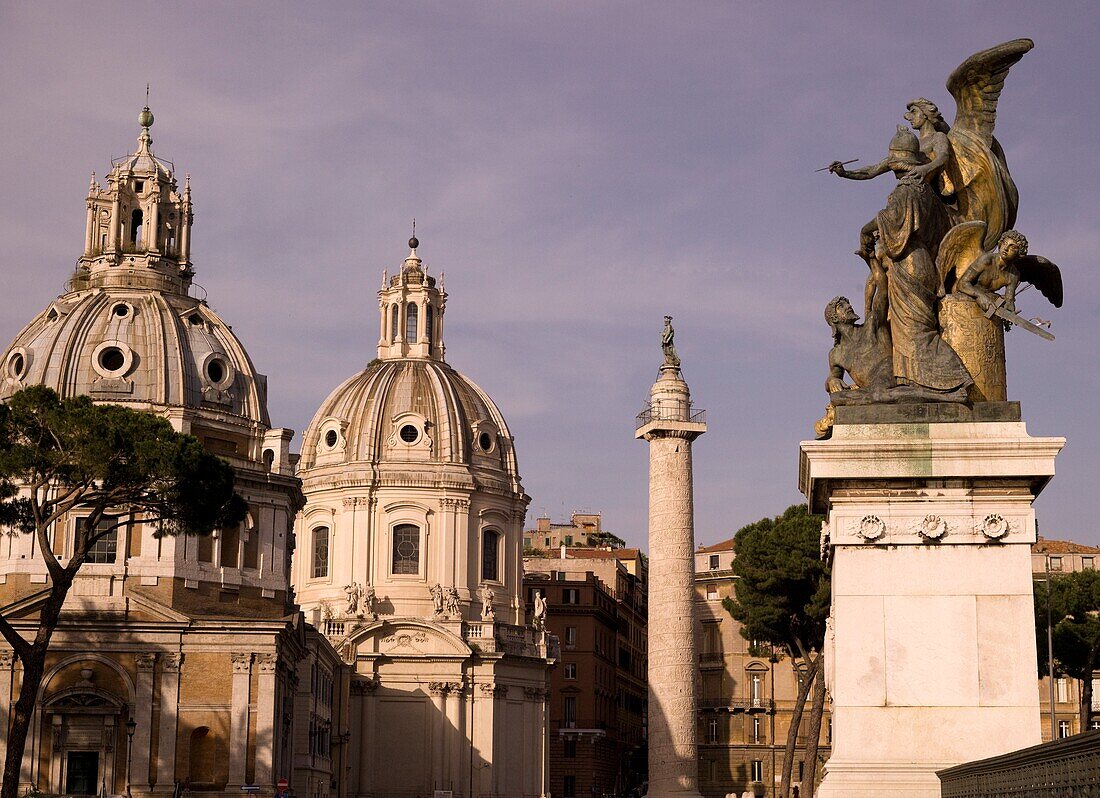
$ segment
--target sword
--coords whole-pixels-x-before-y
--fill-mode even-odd
[[[991,318],[995,315],[1005,321],[1015,324],[1028,331],[1038,335],[1048,340],[1055,340],[1055,336],[1045,329],[1025,319],[1016,313],[1008,310],[1004,307],[1006,300],[1003,296],[995,295],[995,300],[984,313],[987,318]]]
[[[840,166],[845,166],[849,164],[857,162],[860,159],[852,159],[844,162],[840,162]],[[813,170],[816,172],[825,171],[830,169],[832,165],[831,163],[829,166],[823,167],[819,169]]]

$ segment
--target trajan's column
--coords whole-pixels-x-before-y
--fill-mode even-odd
[[[680,361],[674,349],[671,317],[666,317],[662,340],[664,360],[650,394],[649,406],[637,417],[636,437],[649,442],[649,606],[648,696],[649,702],[649,797],[654,798],[677,797],[698,798],[698,784],[695,675],[694,596],[693,554],[694,550],[692,441],[706,431],[703,411],[692,412],[689,390],[680,373]]]

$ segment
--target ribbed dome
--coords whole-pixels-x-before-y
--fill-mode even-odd
[[[60,297],[20,332],[0,362],[0,399],[30,384],[45,384],[64,396],[86,394],[97,400],[147,406],[201,409],[220,416],[232,416],[269,427],[265,376],[257,374],[245,350],[228,326],[206,305],[186,295],[136,289],[100,288],[70,292]]]
[[[482,389],[442,361],[414,358],[377,360],[335,389],[320,407],[304,434],[300,465],[304,469],[332,464],[419,461],[460,464],[505,472],[517,486],[519,478],[510,432],[500,411]]]

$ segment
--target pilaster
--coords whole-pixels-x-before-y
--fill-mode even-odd
[[[132,746],[131,779],[132,787],[144,792],[150,790],[150,762],[152,731],[152,710],[153,706],[155,665],[157,657],[155,653],[138,653],[135,658],[137,673],[135,688],[136,692],[136,705],[134,709],[135,726]]]
[[[275,734],[276,690],[276,678],[278,666],[278,655],[274,653],[262,653],[255,656],[258,674],[257,716],[255,756],[255,774],[254,783],[265,789],[274,785],[273,772],[273,743]]]
[[[183,656],[179,653],[167,653],[160,656],[160,717],[158,733],[158,755],[156,765],[156,783],[155,787],[157,792],[172,792],[174,788],[175,776],[179,688],[180,672]]]
[[[229,767],[228,781],[230,786],[239,786],[246,783],[246,762],[248,742],[249,697],[252,657],[251,653],[240,652],[231,654],[233,670],[231,698],[230,721]]]

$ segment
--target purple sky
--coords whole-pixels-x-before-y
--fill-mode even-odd
[[[492,394],[512,426],[533,517],[548,512],[556,521],[575,509],[603,510],[606,526],[637,545],[646,541],[646,445],[632,439],[633,421],[657,372],[661,315],[673,314],[686,378],[711,427],[695,448],[697,540],[709,544],[798,500],[798,447],[822,412],[829,336],[820,311],[835,293],[859,298],[866,269],[852,254],[860,225],[883,204],[893,178],[853,184],[813,170],[835,159],[880,159],[909,98],[927,96],[954,118],[945,78],[967,55],[998,42],[1029,35],[1037,44],[1006,80],[997,129],[1022,197],[1017,225],[1037,252],[1062,265],[1068,299],[1059,312],[1033,291],[1021,296],[1021,312],[1054,320],[1054,344],[1015,330],[1008,337],[1010,398],[1020,400],[1031,434],[1067,436],[1056,477],[1037,504],[1042,534],[1100,544],[1090,502],[1098,431],[1100,148],[1097,143],[1100,8],[1094,3],[1038,3],[809,4],[566,2],[296,4],[6,3],[0,6],[0,175],[0,256],[4,264],[0,337],[5,343],[59,292],[80,253],[88,177],[133,148],[147,80],[152,86],[154,150],[193,176],[195,278],[270,379],[272,422],[301,431],[328,391],[374,356],[380,271],[400,267],[412,216],[431,272],[448,272],[447,358]]]

